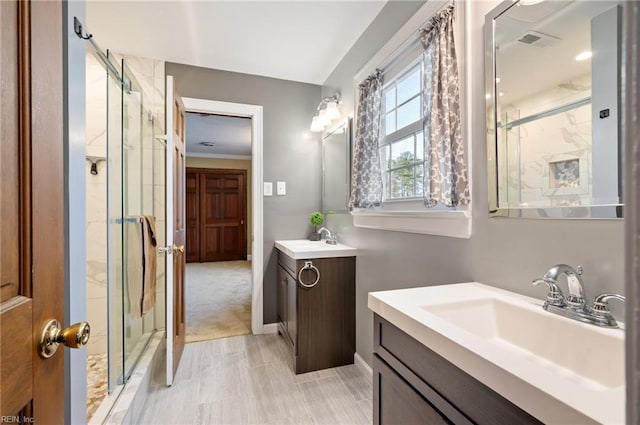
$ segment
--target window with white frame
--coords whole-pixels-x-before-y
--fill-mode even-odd
[[[454,57],[446,56],[464,21],[464,12],[445,0],[434,0],[426,3],[414,17],[369,62],[354,78],[358,92],[356,139],[353,152],[353,184],[350,201],[354,226],[358,227],[464,238],[471,236],[471,225],[468,169],[465,153],[467,149],[461,135],[461,126],[467,123],[458,96],[465,91],[464,81],[460,82]],[[447,66],[439,68],[438,79],[423,73],[433,71],[434,63],[447,62]],[[452,127],[447,119],[452,116],[459,116],[461,122]],[[464,56],[464,42],[456,47],[456,57]],[[416,28],[419,28],[417,38],[413,39]],[[435,143],[435,149],[424,150]],[[451,30],[456,21],[458,27]],[[441,84],[442,80],[452,84]],[[380,167],[376,166],[379,157]]]
[[[383,176],[383,201],[418,199],[423,198],[424,158],[422,95],[421,57],[416,60],[403,72],[385,84],[382,95],[382,128],[379,144],[380,154]]]

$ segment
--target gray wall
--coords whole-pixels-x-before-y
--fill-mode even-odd
[[[277,260],[274,248],[274,239],[305,239],[311,230],[308,220],[310,212],[320,209],[321,175],[321,152],[320,135],[308,132],[311,119],[315,113],[320,98],[321,86],[172,63],[167,62],[166,73],[175,77],[178,90],[183,97],[259,105],[263,106],[263,168],[264,182],[287,181],[287,194],[283,196],[264,197],[264,323],[276,322],[275,301],[275,281]]]
[[[356,350],[367,362],[371,361],[373,328],[372,314],[367,307],[367,293],[371,291],[469,281],[477,281],[543,299],[544,289],[531,287],[531,279],[542,275],[551,265],[562,262],[583,265],[587,296],[592,297],[603,291],[623,293],[623,220],[609,220],[597,221],[558,220],[492,219],[488,218],[484,82],[484,50],[483,33],[484,15],[500,1],[477,1],[470,4],[470,39],[472,79],[473,124],[470,133],[472,140],[472,158],[473,234],[470,240],[353,228],[349,214],[329,215],[327,223],[330,228],[337,231],[341,242],[358,248],[356,287]],[[408,18],[394,9],[409,10],[416,5],[402,2],[388,4],[360,40],[364,44],[358,48],[369,53],[366,57],[360,53],[350,52],[331,75],[323,88],[323,95],[331,94],[336,88],[345,94],[353,94],[353,76]],[[403,20],[380,19],[383,15]],[[384,38],[368,34],[385,34]]]

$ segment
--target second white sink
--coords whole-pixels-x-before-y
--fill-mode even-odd
[[[538,306],[534,309],[525,308],[497,298],[480,299],[424,306],[425,310],[497,345],[502,349],[515,351],[533,361],[546,364],[557,372],[596,389],[611,389],[625,384],[624,362],[619,360],[624,359],[624,340],[619,332],[595,329],[578,322],[552,315]]]
[[[333,257],[350,257],[356,255],[356,249],[339,243],[334,245],[328,244],[323,240],[319,241],[299,240],[276,240],[275,247],[289,256],[294,259],[332,258]]]

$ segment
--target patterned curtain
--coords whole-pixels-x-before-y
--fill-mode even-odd
[[[369,208],[381,205],[383,187],[381,166],[378,147],[380,128],[381,100],[383,80],[382,74],[379,70],[374,74],[368,77],[359,87],[359,99],[357,117],[357,124],[353,156],[352,171],[352,183],[349,204],[349,208]]]
[[[424,48],[423,73],[423,96],[425,157],[424,188],[424,202],[427,207],[432,207],[440,203],[449,207],[468,204],[470,200],[467,163],[465,149],[461,134],[459,91],[459,82],[454,39],[454,6],[449,6],[434,17],[421,32],[421,40]]]

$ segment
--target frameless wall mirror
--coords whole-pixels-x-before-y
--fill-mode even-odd
[[[351,156],[351,127],[352,119],[349,118],[337,126],[334,130],[323,135],[322,144],[322,208],[323,212],[334,212],[339,213],[348,212],[347,206],[350,187],[351,173],[350,174]]]
[[[490,213],[494,216],[538,218],[622,218],[622,152],[620,128],[621,6],[617,1],[578,1],[510,0],[503,3],[486,16],[485,26],[486,48],[486,80],[489,192]]]

